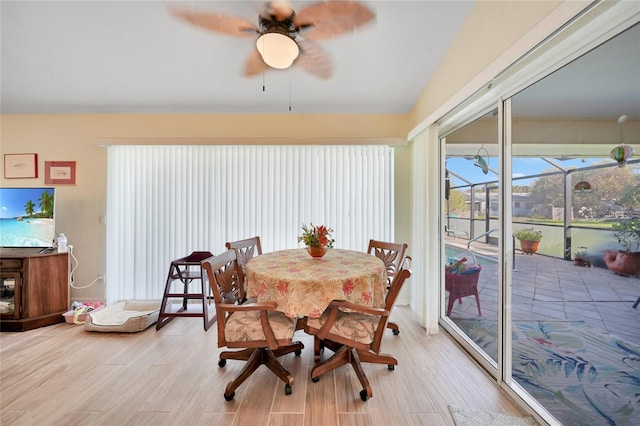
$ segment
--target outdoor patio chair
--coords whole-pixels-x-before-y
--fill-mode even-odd
[[[455,226],[446,226],[445,224],[445,231],[446,235],[455,237],[456,239],[459,235],[460,237],[464,237],[469,240],[469,235],[467,231],[464,231],[456,230]]]
[[[449,297],[447,306],[446,315],[450,316],[455,300],[458,300],[461,305],[462,301],[462,297],[474,296],[476,301],[477,308],[479,316],[482,316],[479,295],[477,285],[482,267],[476,264],[473,268],[466,271],[467,273],[460,274],[454,273],[448,269],[445,269],[445,291],[449,292]]]

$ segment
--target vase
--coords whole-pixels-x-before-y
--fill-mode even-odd
[[[326,253],[327,249],[324,247],[308,247],[307,250],[311,257],[316,258],[322,258]]]
[[[521,249],[523,253],[532,254],[537,252],[540,241],[520,240]]]
[[[616,250],[605,250],[604,261],[609,270],[617,274],[624,276],[640,276],[640,252],[628,252]]]

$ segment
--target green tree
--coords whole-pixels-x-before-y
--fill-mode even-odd
[[[635,185],[626,186],[620,195],[620,204],[624,207],[630,209],[636,209],[640,208],[640,182],[636,182]]]
[[[532,183],[531,188],[531,199],[535,204],[552,205],[558,207],[564,206],[564,180],[562,174],[553,174],[555,175],[542,176]]]
[[[530,193],[531,191],[531,187],[527,185],[521,186],[523,185],[514,185],[512,189],[512,192],[515,193]]]
[[[639,180],[628,167],[623,168],[612,166],[604,168],[581,171],[575,171],[570,174],[572,188],[580,181],[588,181],[591,185],[591,191],[585,192],[574,192],[572,196],[574,215],[577,219],[582,216],[577,212],[588,210],[592,216],[601,216],[607,213],[613,204],[629,209],[637,208],[640,197]],[[552,205],[559,207],[564,206],[564,181],[562,173],[544,176],[534,181],[531,187],[531,197],[535,204]]]
[[[621,167],[611,167],[592,171],[594,185],[592,185],[594,191],[599,195],[600,199],[609,200],[620,200],[621,195],[626,187],[635,186],[637,180],[629,167],[619,168]]]
[[[622,168],[613,166],[601,169],[590,170],[582,174],[574,174],[572,177],[572,182],[575,186],[579,179],[589,181],[593,190],[589,193],[574,193],[574,198],[573,203],[576,208],[586,207],[590,207],[595,217],[602,216],[608,213],[612,205],[617,205],[626,209],[633,209],[634,188],[636,193],[639,192],[637,186],[638,180],[629,167]]]
[[[572,198],[573,205],[574,219],[579,220],[590,220],[595,217],[600,217],[605,215],[610,208],[610,205],[606,199],[602,199],[604,190],[601,185],[598,176],[602,170],[590,170],[585,172],[571,174],[571,186],[573,187],[580,182],[585,181],[589,183],[592,189],[584,192],[578,191],[574,191]]]
[[[24,207],[26,215],[29,216],[33,215],[34,213],[35,204],[30,200],[28,201],[27,201]]]
[[[53,218],[54,201],[54,197],[50,192],[45,191],[40,195],[39,202],[39,206],[41,211],[46,218]]]
[[[450,191],[449,202],[449,216],[453,213],[463,217],[469,217],[469,207],[466,201],[467,197],[465,193],[461,191],[454,189]]]

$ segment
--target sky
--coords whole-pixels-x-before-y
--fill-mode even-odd
[[[448,170],[474,183],[479,183],[496,181],[499,177],[491,170],[485,175],[480,167],[474,166],[473,160],[469,160],[461,157],[453,157],[447,159],[446,164]],[[549,171],[557,171],[557,169],[547,162],[539,158],[529,157],[524,158],[514,158],[512,161],[513,178],[533,175]],[[607,158],[575,158],[568,160],[554,160],[567,169],[584,167],[605,161],[614,161]],[[491,157],[485,160],[491,169],[498,171],[498,161],[497,157]],[[519,179],[513,181],[513,185],[524,186],[529,185],[536,179]],[[461,180],[451,176],[451,187],[467,184]]]
[[[0,219],[12,218],[25,215],[25,206],[27,201],[31,200],[35,206],[33,211],[37,213],[40,211],[39,204],[40,195],[46,190],[53,194],[54,188],[0,188]]]

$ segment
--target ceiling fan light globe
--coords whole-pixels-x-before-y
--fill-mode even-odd
[[[296,42],[291,38],[283,34],[275,32],[262,34],[257,40],[256,45],[257,49],[265,63],[272,68],[281,69],[286,69],[290,67],[299,54],[299,48]]]

